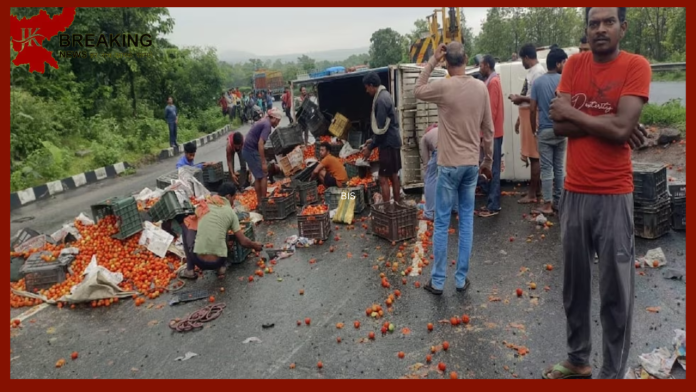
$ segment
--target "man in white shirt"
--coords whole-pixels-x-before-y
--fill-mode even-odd
[[[546,73],[543,65],[538,62],[536,48],[533,44],[525,44],[518,53],[527,72],[521,95],[513,94],[508,97],[513,103],[519,107],[519,116],[515,125],[515,132],[520,134],[521,148],[521,158],[527,165],[531,165],[531,173],[529,189],[527,195],[518,201],[521,204],[529,204],[536,203],[540,192],[540,163],[536,137],[532,131],[537,127],[532,127],[530,116],[531,89],[535,80]]]

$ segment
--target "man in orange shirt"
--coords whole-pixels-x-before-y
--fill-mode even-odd
[[[320,146],[320,154],[321,160],[313,172],[311,178],[313,179],[318,177],[319,181],[326,187],[342,187],[348,180],[347,172],[344,166],[339,159],[329,153],[331,147],[329,143],[323,142]]]
[[[480,181],[479,184],[483,190],[487,193],[487,204],[478,215],[480,217],[490,217],[498,214],[501,209],[500,203],[501,191],[500,181],[502,156],[502,149],[504,130],[504,112],[502,87],[499,76],[495,71],[496,60],[490,55],[485,55],[480,64],[480,74],[485,78],[484,82],[486,85],[489,93],[491,112],[494,128],[494,147],[492,169],[492,174],[493,178],[488,181]]]
[[[638,123],[644,104],[648,101],[651,78],[651,67],[645,58],[619,50],[619,43],[627,31],[626,7],[587,7],[586,12],[586,29],[591,51],[571,56],[566,62],[557,92],[558,96],[552,101],[549,112],[555,135],[568,137],[567,156],[567,175],[559,210],[564,259],[564,276],[563,299],[567,320],[567,359],[543,371],[543,378],[592,378],[590,361],[592,337],[591,331],[592,275],[593,257],[596,251],[599,257],[600,318],[603,331],[603,364],[599,373],[600,378],[616,379],[624,377],[631,343],[631,330],[634,296],[634,258],[633,183],[631,156],[631,148],[644,142],[644,130]]]

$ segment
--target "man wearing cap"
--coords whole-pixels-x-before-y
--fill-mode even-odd
[[[218,277],[224,277],[228,252],[227,234],[229,230],[233,232],[237,242],[243,247],[253,249],[258,252],[263,249],[262,244],[252,241],[245,236],[241,228],[237,214],[232,207],[236,190],[234,184],[228,182],[222,184],[217,195],[211,196],[201,203],[197,209],[195,214],[185,218],[182,227],[182,232],[187,265],[185,270],[181,272],[180,277],[188,279],[197,279],[193,268],[197,267],[203,270],[217,270]]]
[[[266,196],[268,168],[264,151],[265,145],[273,129],[278,126],[282,116],[280,109],[276,108],[271,108],[268,112],[266,117],[255,123],[249,131],[244,141],[242,152],[242,156],[246,162],[255,180],[254,186],[257,196],[258,205],[260,206],[262,199]]]

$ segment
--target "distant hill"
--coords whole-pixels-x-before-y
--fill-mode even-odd
[[[304,54],[313,59],[319,61],[341,61],[353,55],[368,53],[370,48],[364,46],[363,48],[345,49],[338,49],[334,50],[291,54],[272,56],[259,56],[249,52],[233,50],[227,50],[219,52],[218,56],[220,60],[230,63],[234,63],[245,62],[252,58],[264,60],[264,61],[269,59],[273,61],[279,59],[284,62],[297,61],[297,58]]]

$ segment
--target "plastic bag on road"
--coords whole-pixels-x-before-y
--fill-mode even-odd
[[[676,354],[665,348],[658,348],[649,353],[640,355],[639,359],[642,366],[645,371],[657,378],[663,379],[671,377],[671,370],[677,358]]]

